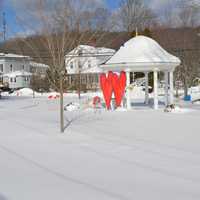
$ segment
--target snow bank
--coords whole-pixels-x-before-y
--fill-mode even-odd
[[[141,86],[134,86],[132,90],[131,91],[131,98],[134,99],[144,99],[145,97],[145,92],[143,91],[143,87]]]
[[[72,102],[68,104],[64,107],[64,110],[69,111],[75,111],[80,110],[80,105],[81,104]]]
[[[56,92],[50,92],[52,93],[48,93],[48,98],[49,100],[56,99],[60,98],[60,94]]]
[[[176,104],[174,108],[165,108],[165,110],[163,111],[170,113],[184,114],[185,113],[192,112],[192,109],[187,108],[183,108],[177,105]]]
[[[33,89],[28,88],[25,88],[17,90],[12,94],[15,96],[33,96],[33,92],[34,93],[36,94],[37,93],[32,90]]]

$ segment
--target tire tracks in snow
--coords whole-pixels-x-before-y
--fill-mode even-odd
[[[200,159],[200,153],[186,149],[180,148],[173,145],[166,144],[157,142],[150,140],[133,136],[129,137],[125,136],[121,137],[115,134],[111,134],[110,131],[105,129],[105,124],[100,124],[102,125],[96,124],[95,125],[95,129],[99,130],[99,132],[104,132],[106,136],[110,136],[110,138],[109,139],[102,136],[103,135],[100,136],[96,134],[94,136],[95,131],[91,134],[87,133],[87,131],[83,132],[85,133],[83,134],[91,137],[94,137],[101,140],[109,142],[117,142],[118,144],[134,148],[136,148],[139,150],[141,150],[147,153],[157,154],[161,156],[165,156],[173,159],[184,160],[182,161],[192,162],[195,164],[200,165],[200,163],[197,163],[190,160],[186,159],[182,157],[173,156],[159,151],[153,151],[153,150],[148,148],[144,149],[143,147],[141,149],[141,146],[144,146],[151,144],[161,149],[166,149],[173,150],[180,153],[186,153],[191,155],[199,159]],[[137,142],[142,143],[145,145],[132,144],[128,144],[126,140],[125,142],[125,139],[129,141],[132,140],[136,141]],[[78,131],[77,128],[72,127],[72,130]],[[113,127],[115,127],[110,124],[108,125]],[[77,125],[81,128],[82,125]],[[153,147],[154,149],[156,148],[154,147]],[[83,130],[85,129],[80,129]],[[80,132],[79,130],[79,132],[81,134]],[[112,140],[111,138],[112,136]]]
[[[189,181],[195,183],[195,184],[200,183],[200,179],[198,178],[193,178],[185,176],[184,175],[175,173],[171,171],[156,167],[153,167],[149,165],[141,163],[141,162],[126,160],[128,159],[122,159],[118,156],[114,155],[111,154],[106,152],[107,153],[102,152],[90,147],[86,147],[85,145],[78,145],[78,147],[80,147],[84,149],[88,149],[88,151],[92,152],[102,157],[103,156],[107,156],[105,157],[111,158],[120,162],[121,164],[126,163],[130,165],[133,165],[137,167],[152,171],[152,172],[161,174],[166,176],[175,177],[179,179],[181,179],[185,181]],[[90,134],[80,133],[80,131],[76,131],[77,133],[82,135],[86,135],[90,137],[101,141],[108,142],[113,145],[120,145],[136,149],[139,147],[132,145],[124,143],[122,143],[122,137],[118,137],[119,140],[108,139],[104,137],[97,135],[94,136],[94,135],[91,136]],[[25,128],[28,130],[33,130],[37,132],[35,133],[46,137],[47,139],[47,133],[40,130],[32,126],[26,125],[18,121],[12,119],[12,121]],[[151,151],[149,149],[143,150],[145,149],[138,148],[147,153],[151,153],[156,155],[164,156],[169,158],[180,159],[178,160],[189,161],[187,160],[183,160],[182,158],[174,157],[167,155],[164,154],[159,152]],[[55,139],[62,143],[66,144],[70,144],[69,142],[61,140],[60,138],[52,137],[51,139],[55,140]],[[110,134],[108,135],[113,136],[117,137],[115,136],[117,135]]]
[[[196,184],[200,184],[200,179],[198,178],[193,178],[186,176],[185,175],[176,173],[172,171],[157,167],[153,167],[153,166],[136,161],[129,160],[120,158],[120,157],[107,152],[106,153],[84,145],[78,145],[76,146],[85,150],[87,149],[90,152],[92,152],[99,156],[104,157],[110,158],[115,160],[121,163],[122,164],[126,163],[126,164],[134,166],[156,173],[166,176],[176,178],[180,180],[188,181]],[[100,139],[102,141],[108,142],[112,144],[113,145],[119,145],[125,146],[132,147],[132,145],[122,144],[124,143],[118,143],[116,144],[116,141],[114,140],[106,139],[102,137],[95,137],[97,136],[93,137],[96,139]],[[52,140],[56,140],[55,139],[59,142],[63,144],[72,144],[65,140],[64,141],[59,138],[55,137],[51,137]],[[33,129],[33,127],[29,126],[25,126],[21,123],[15,122],[22,126],[28,130]],[[40,135],[41,135],[49,139],[49,138],[46,134],[46,133],[40,131],[39,136]],[[83,133],[76,132],[79,134],[84,135]],[[34,127],[34,131],[39,131],[35,128]],[[75,131],[74,134],[76,133]]]
[[[121,194],[114,192],[109,191],[105,189],[85,181],[79,180],[79,179],[68,176],[55,170],[53,170],[33,160],[26,157],[21,154],[17,153],[16,151],[12,150],[1,144],[0,145],[0,149],[8,153],[29,164],[42,170],[63,180],[67,182],[69,182],[80,185],[84,187],[102,194],[113,199],[122,200],[131,200],[131,199]]]

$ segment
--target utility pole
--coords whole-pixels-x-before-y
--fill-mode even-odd
[[[3,37],[4,43],[6,40],[6,15],[4,11],[3,13]]]

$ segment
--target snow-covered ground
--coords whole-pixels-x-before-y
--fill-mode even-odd
[[[36,99],[25,95],[17,96],[13,95],[0,100],[0,200],[81,200],[162,200],[200,200],[200,130],[199,126],[200,106],[187,103],[182,104],[183,112],[173,113],[164,113],[163,108],[157,111],[136,106],[132,111],[127,112],[107,111],[95,112],[91,110],[86,110],[69,112],[65,111],[65,118],[67,126],[64,134],[59,134],[59,124],[58,99],[49,100],[46,95],[36,95]],[[65,104],[78,99],[76,95],[68,94],[65,98]],[[82,102],[87,98],[86,94]]]

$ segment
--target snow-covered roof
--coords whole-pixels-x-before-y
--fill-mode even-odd
[[[148,37],[142,36],[138,36],[133,38],[128,41],[122,46],[120,48],[106,63],[101,66],[104,70],[122,70],[143,71],[148,71],[156,69],[161,70],[165,70],[172,69],[179,65],[181,63],[180,59],[172,55],[165,50],[154,40]]]
[[[104,72],[101,70],[103,69],[97,66],[93,66],[95,67],[86,68],[81,70],[81,74],[89,74],[100,73]]]
[[[49,66],[45,64],[41,63],[34,62],[30,62],[30,66],[32,67],[43,68],[49,68]]]
[[[80,45],[74,49],[67,54],[66,57],[80,56],[89,56],[87,57],[98,56],[96,55],[101,56],[106,56],[104,55],[110,56],[114,54],[115,52],[115,50],[113,49],[102,47],[95,47],[87,45]],[[80,54],[81,52],[81,55]]]
[[[24,71],[13,71],[15,72],[11,72],[3,75],[5,77],[10,77],[13,78],[11,77],[24,76],[31,76],[32,74],[32,73]]]
[[[30,59],[30,57],[28,56],[21,55],[9,53],[0,53],[0,58],[19,58],[26,59]]]

